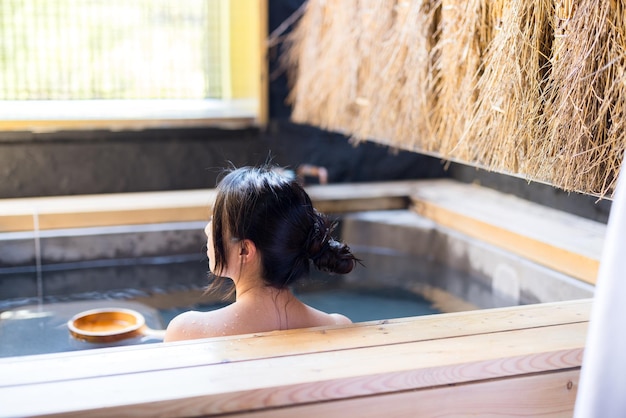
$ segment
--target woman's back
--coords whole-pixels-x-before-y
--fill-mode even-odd
[[[315,210],[308,195],[298,182],[284,177],[271,167],[253,168],[245,167],[231,171],[219,184],[211,219],[205,229],[210,272],[217,282],[225,278],[232,280],[237,301],[227,307],[211,312],[187,312],[172,320],[166,332],[166,341],[193,338],[350,323],[349,319],[342,315],[325,313],[303,304],[289,290],[292,283],[307,277],[311,266],[330,273],[345,274],[353,269],[357,261],[348,246],[332,238],[334,224]]]

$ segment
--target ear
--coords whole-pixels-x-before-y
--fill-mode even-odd
[[[252,240],[245,239],[240,242],[240,252],[239,254],[242,258],[242,262],[246,263],[256,258],[257,252],[256,246]]]

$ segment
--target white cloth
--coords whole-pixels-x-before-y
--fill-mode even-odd
[[[576,418],[597,418],[626,417],[626,167],[620,174],[609,218],[590,319],[590,323],[583,360],[574,416]]]

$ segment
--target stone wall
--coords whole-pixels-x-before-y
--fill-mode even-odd
[[[0,198],[191,189],[214,187],[219,172],[231,163],[237,166],[259,164],[269,160],[279,165],[295,169],[301,164],[310,164],[327,167],[330,182],[376,181],[441,176],[445,173],[439,160],[408,152],[396,152],[375,144],[351,145],[347,138],[308,127],[294,125],[284,121],[273,121],[267,133],[254,128],[238,130],[197,129],[155,130],[120,132],[97,131],[93,132],[60,132],[53,134],[35,134],[25,133],[6,135],[0,142]]]

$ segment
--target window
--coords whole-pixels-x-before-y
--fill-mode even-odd
[[[262,51],[266,1],[256,0],[2,0],[0,7],[0,130],[129,127],[212,124],[237,121],[245,123],[262,123]]]

